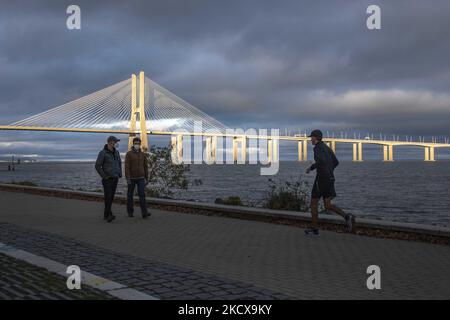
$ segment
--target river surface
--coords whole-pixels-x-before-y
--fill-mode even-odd
[[[411,161],[399,161],[388,163],[377,161],[366,161],[359,163],[344,160],[336,170],[336,188],[338,196],[334,202],[344,209],[362,217],[386,220],[445,226],[450,227],[450,161],[443,160],[435,162]],[[192,181],[201,178],[202,184],[191,184],[188,190],[176,193],[175,198],[212,202],[218,197],[239,196],[245,204],[260,205],[268,189],[268,178],[279,181],[302,179],[311,185],[314,178],[314,174],[304,175],[306,164],[293,161],[282,161],[277,175],[269,177],[260,175],[260,167],[256,165],[192,165],[187,177]],[[96,191],[101,190],[101,181],[96,173],[92,162],[35,162],[18,164],[14,172],[7,171],[7,164],[0,162],[0,182],[6,183],[14,181],[30,181],[40,186]],[[123,194],[125,187],[122,179],[118,192]]]

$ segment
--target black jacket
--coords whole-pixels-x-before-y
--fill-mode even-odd
[[[339,162],[336,157],[334,153],[324,142],[320,141],[314,147],[314,157],[315,163],[309,168],[312,170],[317,170],[317,174],[316,179],[321,180],[330,181],[328,180],[334,181],[334,169],[338,166]]]
[[[95,166],[95,168],[99,174],[103,179],[108,178],[122,177],[121,159],[118,150],[115,149],[111,152],[105,144],[104,149],[99,152]]]

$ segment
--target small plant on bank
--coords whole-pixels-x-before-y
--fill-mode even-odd
[[[160,147],[152,146],[148,155],[149,177],[149,183],[147,187],[147,194],[152,197],[165,198],[172,198],[176,190],[184,190],[188,189],[189,182],[185,175],[190,170],[188,165],[173,163],[171,159],[171,147]]]
[[[243,204],[239,196],[229,196],[229,197],[224,199],[220,198],[216,198],[215,203],[218,204],[228,205],[243,206]]]
[[[263,200],[263,207],[270,209],[281,210],[298,211],[305,212],[309,210],[309,190],[308,183],[300,179],[299,180],[293,181],[286,181],[282,183],[276,182],[269,178],[269,187]]]
[[[28,186],[37,187],[38,185],[33,182],[29,181],[12,181],[9,183],[15,185]]]

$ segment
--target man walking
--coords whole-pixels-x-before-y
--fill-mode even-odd
[[[311,201],[312,227],[305,229],[305,235],[319,235],[318,222],[318,205],[320,198],[323,198],[325,208],[343,217],[346,222],[348,232],[352,232],[355,221],[354,215],[347,214],[341,209],[331,203],[331,200],[336,197],[336,194],[334,184],[335,180],[334,173],[334,169],[338,166],[339,162],[334,153],[322,140],[322,132],[319,130],[313,130],[309,136],[314,147],[314,157],[315,163],[311,167],[307,168],[306,173],[316,170],[316,176],[312,190]]]
[[[104,210],[104,220],[111,223],[115,218],[111,210],[118,183],[118,179],[122,177],[121,158],[118,149],[120,140],[113,136],[110,136],[107,140],[107,144],[105,144],[104,148],[99,152],[95,166],[96,169],[102,179],[102,183],[104,191],[104,201],[105,205]]]
[[[125,160],[125,174],[127,181],[128,188],[127,197],[127,210],[129,217],[133,217],[134,211],[134,191],[136,186],[137,186],[142,216],[143,218],[147,218],[150,214],[147,209],[147,205],[145,195],[145,188],[148,183],[148,162],[147,155],[141,151],[141,139],[137,137],[133,139],[133,147],[127,152]]]

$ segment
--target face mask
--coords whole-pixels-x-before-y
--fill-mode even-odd
[[[118,149],[119,148],[119,144],[117,141],[114,145],[114,148]]]
[[[133,146],[136,151],[140,150],[140,145],[138,144],[136,144]]]

